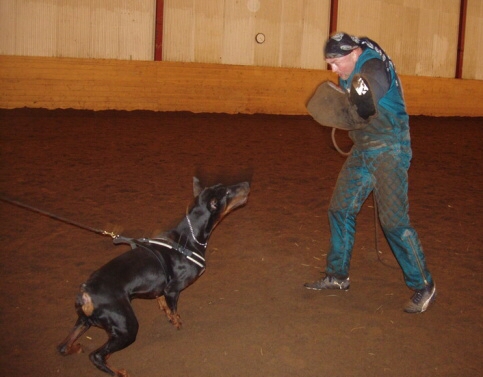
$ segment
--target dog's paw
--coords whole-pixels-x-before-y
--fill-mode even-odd
[[[121,369],[116,371],[116,376],[119,377],[129,377],[129,376],[126,370],[125,369]]]
[[[60,354],[65,356],[75,354],[79,354],[84,352],[83,348],[80,343],[75,343],[73,344],[69,344],[71,345],[65,344],[59,345],[57,349]]]
[[[170,316],[170,322],[179,330],[180,330],[182,326],[182,322],[179,315],[177,314],[175,314]]]

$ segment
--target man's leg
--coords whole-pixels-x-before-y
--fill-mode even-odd
[[[419,291],[426,297],[420,297],[415,305],[408,304],[406,311],[418,312],[425,311],[430,301],[424,302],[426,300],[433,300],[435,295],[435,289],[432,277],[427,267],[423,250],[417,233],[411,225],[408,213],[409,206],[408,201],[408,177],[407,173],[408,161],[404,161],[405,155],[393,153],[385,153],[377,157],[374,164],[375,169],[374,174],[377,182],[374,191],[377,203],[381,224],[387,240],[402,270],[405,281],[408,287],[414,290],[417,295]]]
[[[359,212],[362,205],[373,188],[372,179],[365,166],[363,157],[355,151],[354,154],[348,157],[338,177],[335,189],[331,199],[328,214],[331,232],[330,249],[327,256],[326,277],[315,282],[305,284],[305,288],[318,290],[323,289],[348,289],[350,284],[349,275],[350,261],[354,242],[355,232],[356,217]]]
[[[373,182],[372,177],[369,173],[362,155],[356,152],[354,156],[349,156],[338,178],[334,192],[331,199],[328,213],[331,232],[330,248],[327,258],[327,263],[326,274],[340,278],[346,278],[349,274],[350,263],[355,236],[356,226],[356,218],[360,210],[362,205],[372,190],[373,186]]]

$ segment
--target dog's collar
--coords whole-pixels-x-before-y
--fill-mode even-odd
[[[203,243],[199,242],[196,237],[193,230],[190,220],[187,214],[186,217],[190,230],[191,234],[191,235],[193,239],[197,244],[206,248],[207,246],[207,242]]]
[[[189,260],[197,265],[203,269],[205,269],[205,258],[201,255],[193,251],[188,249],[185,247],[170,240],[162,238],[157,238],[151,239],[147,238],[143,238],[138,240],[139,241],[157,245],[164,246],[179,252],[183,255]]]

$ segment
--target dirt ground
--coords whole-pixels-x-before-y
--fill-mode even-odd
[[[358,218],[356,243],[351,268],[351,289],[347,292],[319,292],[303,289],[303,284],[321,277],[329,240],[327,214],[328,201],[344,158],[333,149],[328,128],[319,127],[310,117],[173,113],[18,109],[0,111],[0,195],[91,227],[116,232],[132,237],[151,236],[178,223],[192,199],[192,176],[197,175],[205,185],[250,180],[252,189],[247,205],[228,216],[215,230],[208,246],[206,274],[181,294],[179,309],[184,328],[179,331],[169,324],[154,300],[134,300],[134,306],[141,326],[136,343],[110,357],[111,365],[127,369],[132,377],[167,376],[171,377],[402,376],[474,376],[483,370],[483,278],[483,189],[483,118],[443,118],[411,117],[414,159],[410,170],[410,216],[419,234],[438,289],[437,301],[424,314],[410,315],[401,310],[410,293],[379,228],[375,227],[372,197],[368,199]],[[56,354],[56,347],[75,323],[74,298],[78,288],[93,270],[129,248],[113,245],[109,236],[102,236],[0,200],[1,284],[3,295],[0,305],[0,368],[2,376],[108,376],[92,366],[87,355],[107,339],[100,329],[92,329],[80,339],[87,353],[65,357]],[[375,251],[378,240],[381,261]]]

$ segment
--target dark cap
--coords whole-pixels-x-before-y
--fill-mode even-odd
[[[329,59],[342,57],[347,55],[353,50],[359,47],[359,38],[350,35],[342,32],[339,32],[332,35],[325,44],[324,51],[325,58]]]

